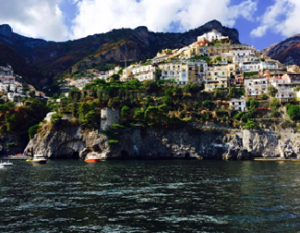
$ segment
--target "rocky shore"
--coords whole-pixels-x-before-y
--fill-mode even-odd
[[[171,130],[150,128],[130,128],[124,129],[119,132],[118,139],[112,143],[107,134],[98,130],[89,130],[85,129],[80,126],[67,126],[62,126],[57,129],[49,129],[38,134],[30,141],[23,153],[28,156],[32,156],[38,154],[46,155],[49,159],[84,159],[87,154],[92,152],[97,154],[100,158],[105,160],[114,159],[193,159],[216,160],[251,160],[255,157],[290,158],[300,158],[300,134],[289,132],[255,131],[206,127],[200,127],[188,126],[184,128]]]

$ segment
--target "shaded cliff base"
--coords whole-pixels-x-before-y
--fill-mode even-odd
[[[120,129],[109,132],[102,132],[99,130],[91,130],[85,129],[80,126],[65,125],[57,128],[44,127],[43,131],[38,133],[29,143],[24,151],[25,155],[30,156],[37,154],[44,155],[51,159],[83,159],[90,153],[96,153],[98,157],[104,160],[121,159],[193,159],[216,160],[251,160],[255,157],[276,158],[296,158],[300,159],[300,134],[286,132],[273,132],[241,130],[226,128],[216,128],[205,126],[196,126],[190,125],[186,127],[174,130],[170,130],[153,128],[134,128]]]

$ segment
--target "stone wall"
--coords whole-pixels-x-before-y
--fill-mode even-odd
[[[120,115],[119,117],[120,114],[118,109],[114,109],[106,108],[105,109],[101,109],[101,129],[104,130],[108,130],[112,124],[118,124]]]

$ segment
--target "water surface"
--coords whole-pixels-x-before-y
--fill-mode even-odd
[[[95,164],[87,164],[82,161],[51,161],[45,165],[33,165],[24,161],[16,161],[14,167],[0,170],[0,232],[140,232],[300,232],[300,163],[284,162],[241,162],[197,161],[108,161]]]

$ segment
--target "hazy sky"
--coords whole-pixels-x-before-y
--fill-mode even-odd
[[[49,40],[60,41],[79,38],[97,33],[101,33],[109,31],[114,28],[134,28],[138,26],[147,26],[151,31],[170,32],[183,32],[200,26],[211,20],[216,19],[222,22],[223,25],[237,28],[240,33],[240,41],[253,46],[258,49],[262,49],[270,45],[300,32],[300,0],[0,0],[0,24],[9,24],[15,32],[27,36]]]

